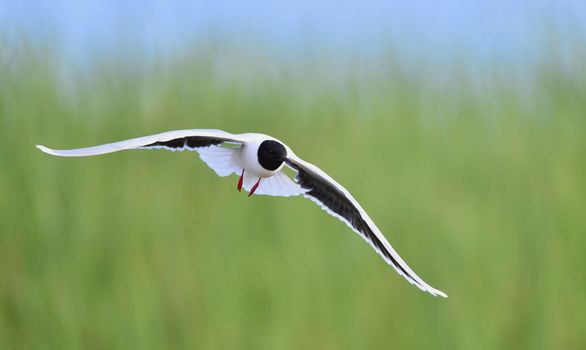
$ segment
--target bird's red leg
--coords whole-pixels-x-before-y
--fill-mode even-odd
[[[244,169],[243,169],[241,174],[239,178],[237,188],[239,192],[241,191],[243,183]]]
[[[251,189],[249,195],[248,193],[248,197],[252,196],[258,187],[260,183],[261,178],[259,178],[257,182],[255,184]]]

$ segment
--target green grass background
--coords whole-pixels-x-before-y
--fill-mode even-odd
[[[545,50],[540,59],[523,68],[489,63],[479,69],[471,61],[448,65],[408,65],[391,53],[343,62],[334,56],[300,55],[294,59],[242,47],[231,50],[195,47],[168,61],[100,57],[90,64],[62,75],[59,56],[48,50],[23,47],[16,62],[0,68],[0,349],[415,349],[586,349],[586,55],[573,54],[571,63]],[[434,298],[405,282],[348,228],[304,198],[248,197],[235,191],[237,177],[219,178],[190,152],[132,151],[98,157],[70,159],[50,157],[33,148],[38,143],[57,148],[81,147],[182,128],[218,128],[233,132],[263,132],[282,139],[303,158],[320,166],[354,194],[410,266],[431,285],[448,293],[449,299]]]

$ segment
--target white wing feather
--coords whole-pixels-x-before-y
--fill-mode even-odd
[[[91,147],[66,150],[59,150],[51,149],[41,145],[37,145],[37,148],[46,153],[57,156],[68,157],[79,157],[99,155],[125,150],[133,149],[137,149],[156,142],[163,142],[179,138],[192,136],[218,138],[224,139],[228,142],[242,142],[241,138],[237,135],[232,134],[221,130],[209,129],[192,129],[190,130],[180,130],[170,131],[158,134],[147,136]],[[161,145],[160,148],[167,148]]]
[[[232,174],[240,175],[242,170],[235,153],[240,149],[236,148],[231,148],[219,146],[210,146],[195,149],[199,154],[200,158],[212,169],[216,172],[216,174],[222,177],[228,176]]]

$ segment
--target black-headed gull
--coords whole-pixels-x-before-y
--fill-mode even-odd
[[[436,296],[448,297],[445,293],[432,287],[425,282],[403,261],[361,206],[345,188],[317,167],[301,159],[285,144],[270,136],[256,133],[234,134],[212,129],[192,129],[171,131],[92,147],[67,150],[54,150],[40,145],[36,146],[45,153],[65,157],[78,157],[98,155],[131,149],[167,149],[173,151],[189,150],[198,152],[202,160],[220,176],[239,175],[238,190],[243,187],[251,195],[255,193],[276,196],[292,196],[301,195],[313,201],[330,214],[342,221],[372,245],[378,254],[401,275],[417,287]],[[294,181],[282,171],[285,165],[297,172]]]

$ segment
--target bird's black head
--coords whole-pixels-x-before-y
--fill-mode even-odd
[[[266,140],[261,143],[258,150],[258,160],[261,166],[266,169],[272,171],[276,170],[282,165],[285,160],[287,156],[287,152],[285,147],[280,142],[272,140]]]

